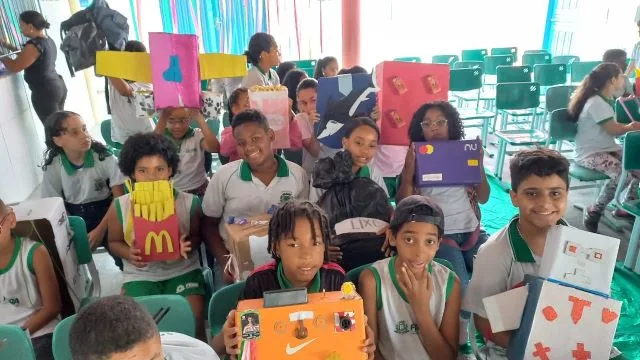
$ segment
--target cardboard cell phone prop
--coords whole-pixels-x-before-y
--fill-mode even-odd
[[[165,261],[176,260],[180,258],[179,226],[175,206],[173,188],[170,182],[166,180],[151,182],[137,182],[131,193],[130,198],[131,204],[129,213],[130,219],[126,224],[133,227],[133,241],[129,240],[130,245],[141,251],[141,256],[144,262]],[[130,237],[131,229],[127,228],[125,232],[125,239]]]
[[[366,354],[360,349],[366,336],[362,298],[355,291],[355,286],[351,283],[344,283],[342,291],[326,292],[307,294],[307,289],[301,288],[264,292],[264,299],[245,300],[239,302],[236,314],[236,321],[241,339],[239,360],[268,359],[294,359],[315,360],[338,359],[351,360],[366,359]]]
[[[385,61],[376,66],[373,76],[373,81],[379,89],[377,97],[380,111],[380,129],[381,135],[380,144],[387,145],[409,145],[408,132],[409,125],[416,110],[426,103],[437,101],[447,101],[449,89],[449,64],[429,64],[394,61]]]
[[[451,140],[449,141],[442,141],[420,142],[415,143],[416,159],[416,183],[418,187],[469,185],[481,184],[482,180],[482,145],[480,140],[461,140],[457,141]]]
[[[246,56],[222,54],[198,54],[198,38],[194,35],[175,34],[154,32],[149,34],[150,53],[141,53],[110,51],[98,51],[96,57],[96,73],[100,75],[146,83],[152,83],[154,88],[154,105],[156,110],[171,107],[201,108],[200,94],[201,90],[200,81],[217,78],[239,77],[247,74]]]
[[[289,117],[290,113],[289,106],[289,100],[287,87],[279,85],[277,86],[254,86],[249,89],[249,95],[250,107],[261,111],[266,117],[270,127],[275,133],[275,139],[272,145],[272,149],[286,149],[290,147],[289,124]]]
[[[333,77],[323,77],[318,80],[317,110],[320,116],[320,120],[315,126],[315,133],[320,142],[330,148],[337,149],[342,149],[342,138],[344,134],[344,127],[354,116],[370,116],[376,104],[376,93],[378,89],[372,81],[371,74],[355,74],[353,75],[341,75]]]

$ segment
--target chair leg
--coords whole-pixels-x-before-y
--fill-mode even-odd
[[[633,268],[636,273],[640,274],[640,258],[638,252],[638,244],[640,240],[640,218],[636,217],[634,223],[630,238],[624,263],[624,266],[630,269]]]

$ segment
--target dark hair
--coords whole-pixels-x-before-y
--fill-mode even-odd
[[[126,42],[124,49],[124,51],[129,52],[147,52],[146,46],[142,43],[142,42],[134,40],[130,40]]]
[[[148,341],[160,334],[154,320],[147,310],[138,303],[131,297],[116,295],[99,299],[80,310],[70,327],[69,344],[73,360],[100,360],[109,359],[112,354],[129,351],[139,344]]]
[[[247,62],[255,66],[259,64],[262,51],[263,52],[269,52],[272,46],[275,41],[274,37],[268,33],[258,32],[251,36],[249,43],[248,48],[244,53],[247,58]]]
[[[603,89],[610,80],[620,75],[622,71],[619,66],[613,63],[603,63],[599,65],[586,76],[571,98],[568,108],[570,119],[577,123],[580,114],[582,111],[588,99],[602,91]]]
[[[436,102],[427,103],[418,108],[414,114],[411,121],[408,133],[409,137],[412,142],[421,142],[426,141],[421,124],[427,112],[433,108],[437,108],[441,110],[447,120],[448,130],[448,136],[449,140],[459,140],[464,139],[465,135],[464,130],[464,126],[459,114],[455,107],[446,101],[434,101]]]
[[[312,237],[316,238],[314,222],[319,222],[321,234],[325,247],[324,261],[328,263],[328,249],[331,243],[331,229],[327,215],[319,206],[309,201],[292,200],[286,202],[279,207],[269,222],[268,236],[268,250],[274,259],[280,260],[276,252],[276,243],[284,238],[294,238],[295,221],[300,218],[305,218],[311,226],[312,232]]]
[[[351,74],[364,74],[369,73],[363,67],[356,65],[348,69],[345,68],[341,69],[338,73],[338,75]]]
[[[277,67],[276,72],[280,80],[281,79],[282,81],[289,71],[290,71],[297,68],[296,64],[294,62],[286,61],[288,62],[283,62]]]
[[[568,189],[569,183],[569,163],[567,159],[557,151],[545,148],[531,149],[518,151],[510,161],[511,184],[513,191],[516,191],[522,182],[529,176],[534,175],[541,177],[546,177],[555,174],[559,176],[566,184]]]
[[[180,160],[177,147],[174,142],[165,136],[150,132],[152,133],[137,133],[127,139],[122,147],[119,158],[119,168],[124,175],[132,178],[134,174],[137,163],[141,158],[148,156],[160,156],[165,160],[173,172],[172,177],[177,172]]]
[[[232,109],[233,105],[236,105],[240,99],[241,94],[248,94],[248,89],[243,87],[242,87],[235,89],[231,94],[228,99],[227,107],[227,111],[229,115],[229,123],[233,125],[233,121],[234,115]]]
[[[605,51],[602,61],[605,63],[615,63],[620,67],[623,72],[626,70],[626,66],[627,54],[625,50],[619,49],[610,49]]]
[[[352,134],[354,130],[362,126],[367,126],[373,129],[376,133],[378,138],[378,143],[380,138],[380,131],[377,125],[371,118],[367,117],[357,117],[351,120],[344,126],[345,130],[343,138],[349,138]]]
[[[44,151],[42,169],[46,171],[47,167],[52,163],[54,158],[59,155],[64,153],[64,150],[56,144],[53,138],[60,136],[64,129],[63,124],[66,119],[72,116],[76,116],[80,117],[80,115],[74,112],[68,111],[59,111],[48,116],[44,123],[46,151]],[[112,155],[105,145],[92,139],[90,148],[98,155],[98,159],[102,161],[106,158]]]
[[[312,89],[317,90],[318,85],[318,81],[316,79],[312,78],[308,78],[303,80],[298,84],[296,91],[296,97],[299,92],[306,89]]]
[[[49,29],[51,24],[43,17],[43,15],[36,11],[32,10],[22,12],[19,16],[21,21],[27,24],[31,25],[38,30]]]
[[[250,123],[254,123],[258,125],[266,130],[270,129],[268,122],[264,114],[258,110],[254,109],[248,109],[241,112],[235,116],[232,124],[231,124],[233,132],[238,127],[245,124]]]
[[[303,70],[296,69],[289,71],[281,83],[283,85],[287,87],[288,91],[288,96],[293,102],[292,109],[296,114],[298,113],[297,102],[297,88],[300,83],[307,74]]]
[[[317,61],[313,76],[316,80],[320,78],[325,77],[324,72],[326,68],[330,63],[335,62],[337,63],[337,59],[335,57],[331,56],[327,56]]]

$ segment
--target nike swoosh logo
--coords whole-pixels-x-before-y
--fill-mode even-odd
[[[290,345],[291,344],[287,344],[286,350],[286,354],[289,355],[293,355],[301,350],[305,347],[312,343],[312,342],[316,340],[316,338],[315,338],[308,341],[297,346],[292,348]]]

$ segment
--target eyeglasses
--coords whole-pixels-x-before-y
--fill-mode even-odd
[[[429,129],[433,127],[437,128],[441,128],[445,126],[448,122],[446,119],[441,119],[432,122],[426,121],[424,121],[420,123],[422,128],[425,129]]]
[[[81,128],[76,128],[70,129],[62,128],[60,131],[61,134],[67,134],[73,137],[80,137],[81,135],[85,135],[89,133],[87,128],[88,127],[84,126]]]

